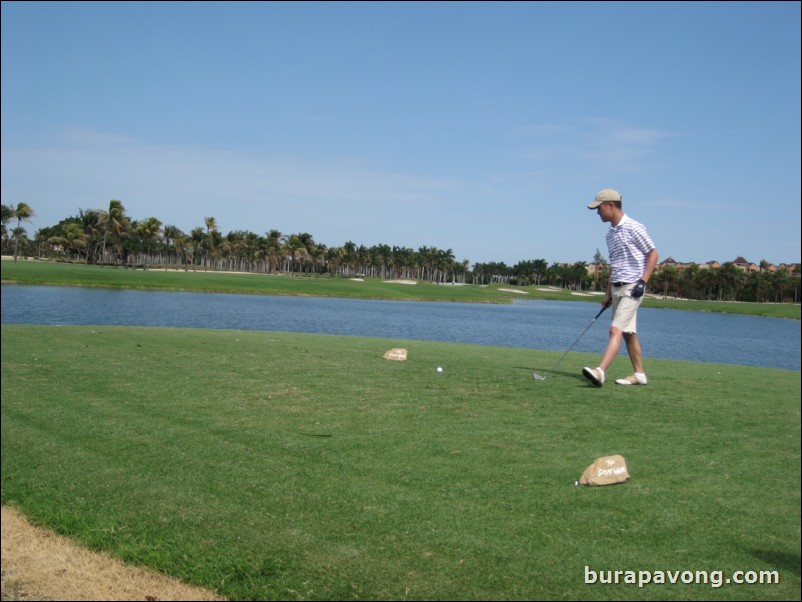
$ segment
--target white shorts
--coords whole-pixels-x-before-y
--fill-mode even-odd
[[[612,303],[613,315],[612,326],[618,328],[623,332],[629,334],[633,334],[637,333],[637,310],[642,301],[643,297],[636,298],[632,298],[631,291],[635,287],[635,283],[619,286],[612,286]]]

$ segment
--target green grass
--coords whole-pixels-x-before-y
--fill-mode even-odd
[[[797,600],[800,596],[800,372],[649,359],[650,386],[591,388],[580,375],[581,367],[598,357],[571,353],[547,382],[532,381],[532,371],[547,372],[560,353],[446,343],[246,331],[2,325],[2,499],[35,521],[94,548],[238,599],[500,600],[505,599],[661,600]],[[585,585],[584,566],[600,570],[779,571],[778,585],[693,585]],[[627,484],[598,488],[574,487],[574,482],[596,457],[622,453],[633,477]],[[408,348],[408,362],[384,361],[382,354],[391,347]],[[629,371],[624,356],[612,367],[611,378]]]
[[[385,282],[377,278],[358,280],[340,277],[276,275],[174,270],[169,271],[139,270],[35,261],[19,262],[2,261],[2,281],[24,284],[44,284],[189,291],[281,295],[300,295],[405,300],[473,301],[507,303],[512,293],[499,292],[497,287],[473,287],[438,285],[422,281],[414,286]]]
[[[386,282],[377,278],[368,278],[361,281],[338,277],[249,274],[179,270],[175,271],[139,270],[38,261],[2,261],[2,282],[24,284],[71,285],[97,287],[281,295],[303,295],[402,300],[508,303],[515,299],[537,299],[575,301],[599,303],[602,297],[596,295],[578,295],[569,290],[552,290],[544,286],[475,285],[463,286],[441,285],[420,281],[414,286]],[[643,301],[646,307],[744,314],[799,320],[802,315],[800,304],[738,303],[665,299],[649,296]],[[510,288],[526,292],[524,294],[504,290]]]

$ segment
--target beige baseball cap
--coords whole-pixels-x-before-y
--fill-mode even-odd
[[[595,209],[603,203],[612,201],[617,202],[622,202],[622,195],[617,191],[613,189],[603,189],[598,193],[593,201],[586,206],[590,209]]]

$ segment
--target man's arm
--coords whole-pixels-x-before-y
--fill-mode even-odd
[[[652,249],[647,256],[647,262],[642,277],[636,284],[631,293],[632,298],[639,298],[643,296],[646,289],[646,285],[652,274],[656,266],[658,258],[658,253],[656,249]]]
[[[652,249],[649,253],[647,257],[647,262],[641,279],[646,283],[649,281],[657,264],[659,257],[658,253],[656,249]]]
[[[606,309],[612,305],[612,284],[608,278],[608,282],[605,291],[605,296],[602,302],[602,307]]]

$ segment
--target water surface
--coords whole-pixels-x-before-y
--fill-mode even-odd
[[[2,285],[2,323],[89,325],[152,326],[277,331],[455,342],[566,351],[588,325],[601,307],[595,302],[517,300],[511,305],[439,302],[424,302],[153,291],[19,285]],[[639,310],[639,334],[645,357],[782,368],[800,370],[800,321],[677,310],[643,308]],[[611,317],[607,311],[598,319],[572,350],[602,354]]]

